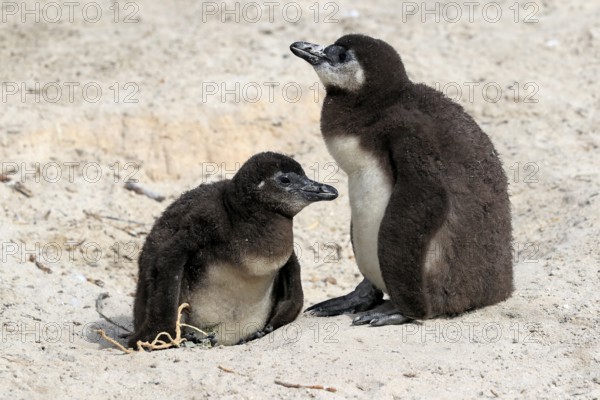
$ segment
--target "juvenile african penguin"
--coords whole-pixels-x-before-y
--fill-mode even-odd
[[[325,47],[305,42],[295,42],[290,47],[292,52],[312,65],[327,90],[321,116],[321,130],[329,152],[348,176],[351,213],[351,237],[356,260],[364,279],[352,293],[311,306],[306,311],[318,316],[369,311],[353,320],[353,324],[387,325],[444,315],[452,315],[505,300],[513,292],[511,216],[506,177],[497,154],[489,138],[461,106],[430,87],[410,82],[398,53],[385,42],[363,35],[352,34],[341,37],[332,45]],[[383,301],[383,293],[389,294],[390,301]]]
[[[335,199],[338,195],[335,188],[310,180],[298,162],[278,153],[266,152],[254,156],[244,163],[232,179],[202,185],[185,193],[167,208],[155,223],[143,246],[139,259],[139,277],[134,307],[134,334],[129,338],[128,345],[134,347],[138,340],[151,341],[162,331],[174,334],[175,330],[178,306],[185,301],[191,305],[186,323],[204,330],[215,330],[217,344],[229,345],[257,338],[294,320],[300,312],[303,302],[299,263],[293,249],[293,217],[310,203]]]

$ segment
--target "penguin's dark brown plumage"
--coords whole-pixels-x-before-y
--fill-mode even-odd
[[[202,329],[215,331],[217,344],[232,344],[253,339],[293,321],[299,313],[303,303],[299,264],[293,249],[293,217],[311,202],[336,199],[337,193],[333,187],[315,182],[307,178],[301,166],[291,158],[275,153],[267,152],[255,155],[246,162],[232,179],[203,185],[187,192],[169,206],[155,223],[145,242],[139,260],[139,278],[134,308],[134,333],[128,341],[132,348],[138,340],[151,341],[162,331],[174,334],[178,307],[183,302],[191,303],[186,323]]]
[[[371,310],[355,319],[354,324],[384,325],[457,313],[493,304],[508,298],[513,290],[511,217],[506,177],[497,154],[489,138],[461,106],[430,87],[409,81],[399,54],[388,44],[365,35],[345,35],[332,45],[325,47],[305,42],[291,44],[291,52],[311,63],[327,89],[321,116],[321,131],[331,154],[348,176],[350,201],[352,211],[351,234],[357,263],[365,278],[351,294],[314,305],[307,310],[320,316]],[[390,295],[390,302],[382,303],[383,292]]]

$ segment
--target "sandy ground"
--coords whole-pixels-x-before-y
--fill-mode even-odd
[[[1,214],[0,320],[0,392],[3,398],[240,398],[600,398],[599,295],[599,139],[600,5],[587,1],[500,2],[478,4],[377,1],[235,3],[178,1],[118,3],[97,0],[93,3],[3,3],[0,28],[0,78],[3,83],[0,117],[0,162],[11,180],[0,184]],[[295,219],[295,243],[302,267],[305,306],[350,291],[360,279],[349,242],[349,210],[345,176],[331,161],[320,136],[318,123],[323,91],[310,67],[290,54],[287,46],[298,39],[326,43],[353,31],[385,39],[400,51],[411,79],[438,87],[459,100],[494,140],[510,179],[513,210],[516,291],[510,301],[451,319],[380,328],[350,327],[351,316],[328,318],[299,317],[293,324],[249,345],[210,349],[187,348],[127,356],[98,340],[93,329],[103,327],[113,335],[121,334],[96,314],[95,300],[102,293],[109,293],[103,312],[129,327],[139,250],[153,222],[168,203],[199,183],[231,176],[239,164],[258,151],[273,150],[295,155],[311,176],[337,186],[341,194],[335,203],[319,203],[308,208]],[[168,198],[163,204],[124,189],[124,181],[130,178]],[[335,388],[336,392],[279,386],[274,381]]]

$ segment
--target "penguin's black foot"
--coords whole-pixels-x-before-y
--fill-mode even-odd
[[[394,305],[389,301],[386,302],[362,315],[357,317],[353,320],[352,325],[362,325],[369,324],[373,326],[396,325],[405,323],[411,321],[411,319],[399,313]]]
[[[341,297],[331,299],[314,305],[303,311],[315,316],[333,316],[348,313],[352,313],[369,310],[383,302],[383,292],[370,283],[367,279],[364,279],[356,288],[353,292]]]
[[[244,344],[253,340],[255,340],[261,338],[270,333],[274,330],[272,326],[268,325],[262,330],[257,331],[236,343],[236,345]]]

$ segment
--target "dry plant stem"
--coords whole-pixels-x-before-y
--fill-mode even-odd
[[[178,309],[178,315],[176,323],[175,339],[167,332],[159,332],[152,342],[142,342],[141,340],[136,343],[137,351],[143,351],[144,349],[155,350],[167,349],[173,347],[178,347],[187,340],[181,337],[181,327],[184,326],[195,330],[207,336],[207,333],[196,327],[181,323],[181,319],[183,310],[189,307],[189,303],[182,303]],[[97,331],[101,336],[104,339],[126,353],[129,354],[134,351],[123,346],[115,340],[107,336],[103,330],[99,329]],[[168,341],[159,339],[164,336]]]
[[[126,348],[118,342],[112,338],[106,335],[106,333],[101,329],[96,330],[96,331],[103,339],[112,344],[120,350],[128,354],[133,353],[134,351],[130,349]]]
[[[218,368],[223,371],[229,373],[235,373],[235,371],[229,368],[225,367],[221,365],[218,365]]]
[[[33,193],[21,183],[20,182],[16,182],[13,186],[12,184],[13,189],[20,193],[29,198],[33,196]]]
[[[34,263],[35,263],[36,267],[44,272],[49,274],[52,273],[52,270],[39,261],[36,260]]]
[[[209,336],[208,333],[198,328],[191,325],[186,324],[182,323],[180,323],[179,326],[184,327],[186,327],[194,330],[204,335],[205,336]],[[186,304],[188,303],[183,303]]]
[[[125,182],[125,189],[133,191],[138,194],[147,196],[148,197],[158,202],[163,202],[161,201],[165,200],[165,196],[163,196],[148,189],[143,187],[132,181],[129,181]]]
[[[102,215],[92,212],[84,210],[83,209],[83,213],[88,217],[93,218],[99,221],[102,221],[102,219],[107,219],[117,221],[130,223],[140,225],[146,225],[146,223],[117,217],[112,216]],[[74,245],[77,246],[81,244],[85,241],[84,239],[81,243],[77,244]]]
[[[321,385],[305,385],[289,383],[284,382],[276,380],[275,379],[274,383],[288,388],[299,388],[314,389],[323,390],[331,392],[337,392],[337,389],[336,389],[332,387],[324,387]]]
[[[184,303],[179,306],[175,332],[176,334],[174,339],[168,332],[160,332],[152,342],[145,342],[139,341],[136,343],[138,351],[141,351],[145,349],[154,350],[166,349],[172,347],[178,347],[187,340],[181,337],[181,327],[183,326],[191,328],[208,336],[206,333],[198,328],[185,324],[181,324],[181,319],[183,310],[190,307],[188,303]],[[169,342],[158,339],[162,336],[166,336]]]

